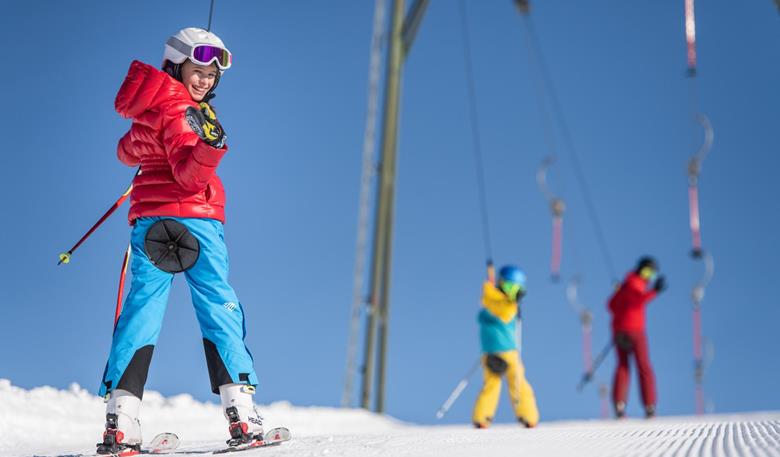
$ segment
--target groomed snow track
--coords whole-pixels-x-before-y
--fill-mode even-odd
[[[615,456],[654,457],[667,456],[684,457],[780,456],[780,413],[755,413],[746,415],[722,416],[658,418],[649,421],[641,420],[569,422],[546,423],[533,430],[526,430],[514,425],[498,425],[488,430],[475,430],[468,427],[451,426],[441,427],[404,427],[383,433],[302,437],[282,447],[264,452],[265,456],[321,456],[370,457],[374,456],[411,457],[511,457],[527,456],[540,457],[600,457]]]
[[[780,412],[761,412],[693,417],[661,417],[650,420],[641,419],[543,422],[535,429],[527,430],[515,424],[498,424],[487,430],[476,430],[468,426],[416,426],[359,410],[313,407],[297,407],[281,402],[260,407],[268,427],[283,425],[291,429],[294,439],[277,447],[242,452],[235,457],[313,457],[317,456],[336,457],[595,457],[621,456],[644,457],[672,456],[679,457],[727,457],[735,456],[780,457]],[[101,399],[75,385],[67,390],[44,387],[26,390],[0,379],[0,457],[59,456],[94,452],[94,444],[101,435],[105,407]],[[181,450],[169,456],[192,456],[194,451],[218,448],[226,437],[226,423],[217,404],[198,402],[187,394],[166,398],[155,392],[146,392],[141,413],[143,434],[149,439],[161,431],[173,431],[182,438]]]

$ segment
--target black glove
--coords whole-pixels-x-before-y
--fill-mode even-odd
[[[654,286],[653,285],[654,290],[658,293],[663,292],[667,287],[666,281],[664,276],[659,276],[656,280]]]
[[[193,107],[188,107],[186,111],[186,118],[190,126],[197,135],[205,142],[211,146],[220,149],[225,146],[227,137],[212,108],[204,101],[199,104],[200,110]]]

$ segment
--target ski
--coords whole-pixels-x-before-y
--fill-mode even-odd
[[[100,454],[93,453],[69,454],[58,455],[54,457],[131,457],[147,455],[160,455],[172,453],[176,451],[176,454],[209,455],[217,455],[276,446],[292,439],[291,432],[285,427],[278,427],[269,430],[264,433],[264,440],[240,445],[236,446],[224,447],[216,449],[195,449],[189,448],[179,449],[180,445],[180,440],[176,434],[170,433],[160,433],[146,446],[140,450],[128,449],[118,453]]]
[[[282,443],[291,439],[291,433],[286,427],[280,427],[274,428],[264,433],[264,440],[235,446],[231,446],[213,451],[212,454],[222,454],[242,451],[267,447],[280,445]]]
[[[172,452],[180,445],[180,441],[177,435],[173,433],[159,433],[150,443],[148,449],[142,451],[142,453],[151,454],[163,454]]]
[[[179,446],[180,440],[176,434],[167,432],[165,433],[160,433],[154,437],[147,447],[142,448],[141,450],[129,449],[116,453],[104,454],[96,454],[97,456],[120,457],[133,457],[139,455],[155,455],[171,453]]]
[[[154,455],[167,454],[176,450],[180,444],[180,440],[176,434],[167,432],[156,435],[148,445],[140,450],[132,449],[126,449],[117,453],[99,454],[95,453],[89,454],[73,454],[59,455],[55,457],[131,457],[141,455]]]

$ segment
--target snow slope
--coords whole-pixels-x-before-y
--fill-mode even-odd
[[[402,457],[423,456],[439,457],[506,456],[732,456],[780,456],[780,412],[694,417],[670,417],[651,420],[591,421],[542,423],[537,429],[527,430],[513,424],[497,425],[488,430],[475,430],[468,426],[416,426],[360,410],[293,406],[281,402],[261,407],[267,426],[286,425],[293,431],[293,440],[279,447],[243,452],[240,456],[293,456],[300,457],[329,456],[361,457],[384,456]],[[8,380],[0,380],[0,456],[50,456],[92,451],[102,431],[104,408],[102,400],[74,384],[67,391],[46,387],[27,390],[12,386]],[[172,455],[189,455],[184,452],[210,445],[217,447],[226,437],[226,424],[217,405],[198,402],[187,394],[166,398],[153,391],[145,395],[142,413],[143,435],[148,438],[161,431],[175,431],[183,440],[181,452]]]

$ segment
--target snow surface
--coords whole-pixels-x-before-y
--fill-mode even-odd
[[[475,430],[468,426],[418,426],[361,410],[314,407],[295,407],[284,401],[259,407],[268,428],[283,425],[291,428],[293,440],[278,447],[243,452],[235,456],[358,457],[387,456],[414,457],[593,456],[780,456],[780,412],[773,412],[695,417],[667,417],[648,420],[545,422],[535,429],[528,430],[513,424],[496,425],[488,430]],[[94,446],[102,432],[104,417],[104,401],[74,384],[67,390],[44,387],[27,390],[12,385],[10,381],[0,379],[0,456],[50,456],[94,452]],[[186,452],[207,447],[219,447],[226,437],[226,423],[217,404],[198,402],[187,394],[166,398],[155,392],[146,392],[141,415],[144,436],[149,439],[161,431],[175,431],[182,440],[181,451],[170,455],[185,456]]]

